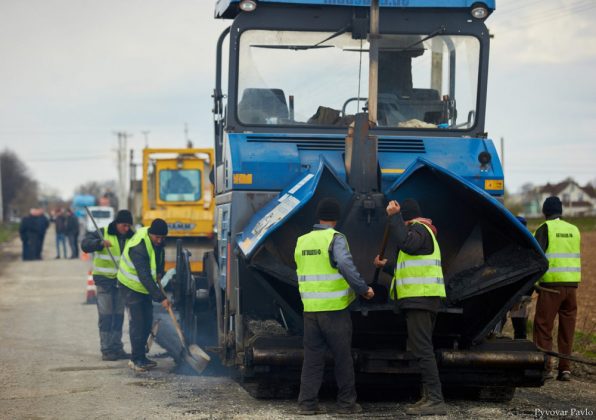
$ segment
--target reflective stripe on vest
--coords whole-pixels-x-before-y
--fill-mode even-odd
[[[148,233],[148,228],[144,228],[140,228],[127,243],[122,254],[117,277],[119,282],[125,286],[139,293],[148,294],[147,290],[140,280],[136,269],[130,258],[129,252],[132,247],[134,247],[144,241],[149,258],[151,274],[154,281],[156,281],[156,276],[157,268],[155,252]]]
[[[333,229],[327,229],[315,230],[298,238],[295,254],[299,289],[305,312],[335,311],[345,309],[355,298],[355,294],[347,282],[337,269],[331,266],[329,249],[335,234],[341,234]]]
[[[549,269],[539,281],[541,283],[579,283],[581,279],[580,233],[577,227],[561,219],[547,220],[542,224],[546,224],[548,229],[548,247],[545,252],[545,254],[549,262]]]
[[[114,265],[114,263],[110,257],[107,250],[108,248],[104,246],[101,250],[94,252],[92,275],[99,275],[107,278],[116,279],[118,271],[118,267]],[[112,235],[108,233],[108,227],[102,227],[103,233],[102,235],[104,239],[109,241],[113,244],[109,249],[117,263],[119,262],[121,251],[117,235]]]
[[[433,296],[446,297],[443,274],[441,264],[441,257],[439,245],[431,229],[422,223],[414,222],[423,225],[430,234],[433,241],[433,253],[428,255],[410,255],[401,251],[398,254],[397,262],[393,280],[390,289],[390,299],[395,300],[397,291],[397,299],[416,297],[429,297]]]

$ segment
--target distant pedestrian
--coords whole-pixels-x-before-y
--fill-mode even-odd
[[[125,302],[129,315],[129,329],[132,352],[129,368],[142,373],[154,367],[158,364],[146,357],[146,343],[152,328],[153,318],[152,300],[160,303],[166,309],[170,307],[170,302],[160,289],[157,282],[164,272],[164,251],[163,247],[168,233],[167,223],[162,219],[154,219],[149,228],[145,227],[138,229],[134,235],[127,243],[122,253],[117,279],[124,289]]]
[[[539,347],[546,350],[552,350],[552,332],[555,318],[558,314],[558,352],[565,355],[571,355],[573,344],[577,313],[577,305],[576,294],[581,278],[580,233],[578,228],[562,219],[562,204],[559,198],[555,196],[550,196],[543,202],[542,212],[547,220],[535,231],[535,237],[545,253],[549,263],[549,269],[538,282],[542,289],[538,290],[538,298],[534,322],[534,343]],[[570,381],[570,360],[559,358],[557,381]],[[549,357],[548,365],[549,373],[546,378],[552,377],[552,361]]]
[[[75,215],[71,209],[68,209],[66,213],[67,213],[66,222],[66,234],[71,250],[71,259],[78,258],[79,254],[78,249],[79,221],[78,217]]]
[[[121,255],[127,242],[133,235],[131,228],[133,222],[131,213],[127,210],[120,210],[113,221],[106,227],[100,228],[101,235],[96,231],[87,233],[81,243],[81,247],[84,252],[94,253],[93,262],[93,277],[97,290],[97,306],[99,318],[98,322],[100,339],[100,348],[103,361],[110,361],[129,358],[130,354],[126,353],[123,348],[122,337],[122,330],[124,315],[124,296],[122,288],[118,287],[117,274]]]
[[[41,260],[43,251],[43,245],[46,233],[49,226],[49,221],[45,214],[44,210],[41,208],[35,208],[34,211],[33,219],[36,226],[37,233],[38,235],[38,239],[35,251],[35,259]]]
[[[19,228],[19,232],[22,243],[22,258],[24,261],[28,261],[37,259],[37,252],[39,240],[39,236],[36,223],[34,217],[35,210],[31,208],[29,214],[22,218]]]
[[[59,208],[56,213],[54,221],[55,226],[56,240],[56,259],[62,258],[61,257],[60,249],[62,248],[63,252],[62,253],[63,258],[67,258],[66,244],[67,236],[67,217],[63,208]]]

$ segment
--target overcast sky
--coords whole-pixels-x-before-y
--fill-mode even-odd
[[[215,0],[0,0],[0,150],[8,148],[16,152],[28,166],[33,176],[46,188],[56,189],[65,199],[71,197],[75,187],[87,181],[116,179],[116,131],[130,132],[129,146],[139,152],[145,143],[145,130],[151,147],[183,147],[185,143],[184,125],[188,124],[188,135],[197,147],[210,147],[212,142],[211,94],[214,82],[214,49],[217,38],[228,22],[212,19]],[[487,131],[499,149],[500,137],[505,138],[505,175],[507,188],[515,192],[525,183],[558,182],[570,175],[582,184],[596,179],[596,143],[593,139],[596,120],[596,2],[592,0],[497,0],[497,10],[486,23],[495,37],[491,46]]]

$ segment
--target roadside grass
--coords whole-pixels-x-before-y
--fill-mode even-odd
[[[590,216],[588,217],[564,217],[564,221],[565,220],[579,228],[580,232],[596,231],[596,216]],[[528,229],[533,232],[544,222],[544,218],[533,218],[527,220],[528,224]]]
[[[581,331],[575,332],[574,343],[574,351],[575,351],[592,360],[596,359],[596,334],[590,333],[585,333]]]
[[[3,243],[8,241],[14,238],[16,235],[18,231],[18,224],[14,223],[0,223],[0,243]]]

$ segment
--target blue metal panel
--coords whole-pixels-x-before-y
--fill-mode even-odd
[[[303,173],[279,194],[278,198],[272,201],[256,212],[247,225],[242,233],[237,236],[237,243],[244,256],[248,257],[263,241],[267,237],[307,203],[314,195],[324,170],[328,170],[335,176],[338,183],[337,195],[348,196],[352,194],[351,188],[338,177],[325,159],[320,157],[318,165],[311,170]]]
[[[345,168],[343,159],[344,147],[344,137],[337,134],[316,135],[296,134],[255,134],[233,133],[229,135],[231,166],[234,180],[238,176],[250,176],[251,182],[238,182],[233,184],[234,190],[282,190],[288,186],[306,170],[318,167],[320,156],[324,156],[330,167],[339,178],[345,179]],[[503,173],[496,150],[491,140],[475,138],[466,139],[452,138],[411,138],[380,136],[378,157],[382,175],[382,187],[386,188],[394,182],[407,167],[420,156],[466,179],[481,189],[492,183],[502,187],[490,190],[491,195],[500,196],[504,193],[502,186]],[[489,152],[493,158],[491,163],[486,169],[481,169],[477,157],[483,151]],[[395,142],[416,142],[417,148],[395,149]]]
[[[398,180],[384,192],[388,199],[396,199],[395,194],[414,172],[424,167],[428,167],[453,180],[457,181],[463,189],[469,190],[475,197],[478,201],[495,208],[497,212],[503,215],[511,224],[515,225],[518,230],[522,232],[528,242],[531,242],[535,251],[543,254],[542,250],[533,235],[531,231],[526,228],[513,213],[512,213],[499,201],[474,183],[452,172],[447,170],[439,165],[423,158],[418,158],[415,162],[410,165]]]
[[[495,0],[484,0],[480,1],[476,0],[379,0],[380,7],[399,8],[470,8],[473,4],[480,3],[484,3],[489,10],[495,10]],[[320,6],[343,6],[370,7],[370,0],[258,0],[257,3],[266,3],[289,4],[309,6],[311,5]],[[238,5],[241,0],[217,0],[215,7],[215,17],[234,17],[238,12]]]
[[[251,219],[242,233],[238,235],[237,240],[240,249],[245,257],[249,257],[268,236],[287,221],[290,217],[301,209],[314,195],[324,170],[328,170],[337,177],[341,187],[337,191],[338,195],[352,194],[351,188],[336,175],[327,161],[321,157],[316,171],[306,172],[282,192],[277,199],[273,200],[256,213]],[[452,180],[460,186],[457,187],[468,191],[473,198],[468,203],[473,201],[482,207],[490,208],[495,212],[503,215],[522,232],[528,242],[532,243],[535,249],[541,250],[530,231],[525,228],[514,215],[497,200],[474,183],[428,160],[418,157],[393,184],[383,192],[388,199],[396,199],[401,185],[405,182],[417,171],[426,167],[438,172],[443,176]]]

